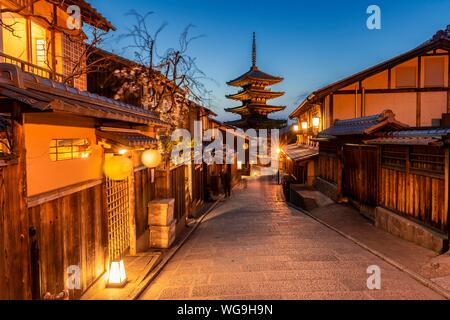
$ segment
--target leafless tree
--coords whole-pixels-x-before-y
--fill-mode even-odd
[[[204,36],[203,35],[191,36],[190,33],[194,26],[189,24],[180,35],[177,47],[160,51],[158,38],[168,23],[163,23],[153,31],[150,25],[150,19],[154,13],[150,12],[143,15],[132,10],[128,15],[134,18],[135,22],[125,35],[120,36],[132,42],[125,49],[133,50],[136,65],[131,65],[115,73],[126,81],[117,96],[131,94],[142,95],[141,99],[144,107],[154,110],[160,113],[164,119],[175,126],[179,125],[181,120],[193,101],[201,104],[208,95],[208,91],[203,82],[208,79],[196,64],[196,58],[189,55],[189,47],[192,42]]]

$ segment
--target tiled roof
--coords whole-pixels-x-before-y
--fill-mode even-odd
[[[228,85],[233,86],[242,86],[248,83],[254,82],[255,80],[258,81],[265,81],[274,84],[283,81],[283,78],[270,75],[264,72],[259,70],[257,67],[252,67],[248,72],[241,76],[227,83]]]
[[[291,144],[284,147],[283,150],[284,153],[293,160],[296,161],[311,159],[319,154],[319,150],[316,148],[309,147],[307,146],[303,146],[295,144]]]
[[[158,141],[157,139],[147,136],[140,132],[120,131],[97,130],[96,134],[97,136],[121,145],[131,147],[148,147],[157,143]]]
[[[39,77],[35,75],[23,72],[16,65],[6,64],[0,64],[0,95],[19,101],[41,111],[49,111],[64,112],[96,118],[116,120],[141,124],[151,124],[155,125],[166,126],[164,122],[160,120],[157,113],[135,106],[123,103],[119,101],[76,89],[65,84],[56,82],[49,79]]]
[[[337,120],[332,127],[323,131],[319,133],[318,138],[323,138],[343,136],[358,135],[363,135],[370,134],[383,129],[403,129],[409,127],[396,121],[393,112],[389,110],[387,110],[382,113],[377,115],[351,119],[345,120]]]
[[[418,128],[414,129],[395,131],[391,131],[379,134],[379,137],[366,141],[367,144],[392,145],[432,145],[441,144],[444,142],[444,138],[450,135],[450,128]]]

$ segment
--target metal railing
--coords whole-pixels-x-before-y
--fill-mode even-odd
[[[0,63],[7,63],[15,65],[19,67],[22,71],[34,74],[35,75],[53,80],[59,82],[64,82],[65,78],[64,75],[54,72],[49,69],[39,66],[33,64],[17,58],[6,54],[0,51]]]

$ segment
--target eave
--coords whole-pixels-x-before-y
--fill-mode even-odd
[[[225,96],[229,99],[240,101],[251,100],[257,98],[263,98],[267,100],[274,99],[282,96],[286,93],[284,92],[275,92],[268,90],[256,90],[248,89],[235,94]]]

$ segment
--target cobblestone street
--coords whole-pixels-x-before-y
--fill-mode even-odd
[[[288,207],[282,197],[281,188],[272,182],[266,181],[254,180],[248,182],[247,188],[240,187],[235,190],[231,199],[223,203],[210,213],[192,236],[173,258],[142,296],[143,299],[353,299],[442,299],[441,296],[387,263],[309,217]],[[367,268],[372,265],[381,267],[382,290],[374,291],[367,289]]]

